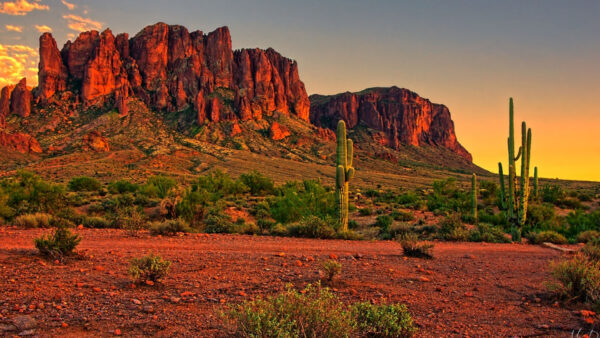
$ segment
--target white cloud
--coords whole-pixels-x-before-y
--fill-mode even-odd
[[[52,32],[52,28],[46,25],[35,25],[36,30],[41,33],[48,32]]]
[[[15,84],[20,81],[23,77],[27,78],[29,86],[36,86],[38,81],[37,76],[37,63],[39,58],[37,50],[25,45],[4,45],[0,44],[0,88],[10,84]]]
[[[85,18],[72,14],[67,15],[63,15],[63,18],[67,20],[68,26],[71,29],[78,32],[82,32],[92,30],[101,30],[103,23],[101,22],[95,21],[89,18]]]
[[[5,25],[6,30],[9,31],[18,32],[22,32],[23,28],[22,26],[9,25]]]
[[[0,13],[4,14],[13,15],[17,15],[21,16],[25,15],[30,12],[36,10],[49,10],[49,6],[41,4],[40,2],[35,0],[31,2],[27,0],[16,0],[11,2],[7,1],[0,4]]]
[[[73,10],[76,6],[75,4],[67,2],[68,1],[62,0],[61,0],[62,4],[66,6],[69,10]]]

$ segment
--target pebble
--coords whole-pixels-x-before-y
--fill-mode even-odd
[[[133,299],[131,300],[134,304],[139,305],[143,304],[142,303],[140,300],[136,299]]]

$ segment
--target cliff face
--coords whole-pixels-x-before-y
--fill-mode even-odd
[[[259,119],[276,111],[286,114],[294,114],[307,122],[309,115],[309,101],[303,84],[299,79],[297,63],[280,55],[272,49],[265,50],[255,49],[233,51],[228,27],[222,27],[208,34],[197,31],[191,33],[184,27],[159,23],[145,28],[131,39],[126,33],[115,36],[110,30],[84,32],[73,42],[68,42],[60,52],[51,34],[46,33],[40,37],[39,87],[36,93],[40,102],[47,102],[57,93],[65,90],[68,84],[80,84],[80,98],[84,106],[110,103],[117,107],[121,114],[127,114],[127,101],[134,95],[156,110],[177,111],[189,108],[195,110],[198,123],[228,119]]]
[[[378,142],[396,149],[402,144],[418,146],[423,145],[441,146],[451,150],[471,162],[473,156],[457,141],[454,129],[454,125],[447,107],[439,104],[435,104],[411,91],[394,87],[388,88],[374,88],[355,93],[348,92],[331,96],[311,95],[310,121],[319,126],[334,128],[339,119],[343,119],[351,129],[361,123],[370,128],[383,132],[385,137]]]

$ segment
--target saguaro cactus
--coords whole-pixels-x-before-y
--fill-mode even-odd
[[[478,203],[477,196],[477,178],[475,173],[473,173],[472,176],[472,187],[471,191],[472,211],[472,216],[474,220],[475,223],[479,222],[478,221],[478,206],[477,201]]]
[[[504,210],[506,209],[506,202],[507,204],[506,198],[505,181],[503,172],[503,168],[501,162],[498,163],[499,171],[500,191],[500,208]]]
[[[352,166],[353,150],[353,141],[346,138],[346,126],[343,120],[339,120],[337,127],[337,153],[336,186],[336,200],[338,211],[338,219],[340,231],[348,231],[348,204],[349,182],[354,176],[355,171]]]
[[[509,172],[507,206],[508,219],[511,225],[512,237],[514,241],[520,241],[521,235],[521,229],[526,221],[529,193],[530,189],[529,172],[531,153],[531,146],[532,134],[531,129],[527,129],[526,123],[522,121],[522,144],[518,152],[515,157],[514,112],[513,100],[510,97],[509,106],[509,127],[508,150]],[[521,172],[520,181],[517,183],[516,168],[516,163],[521,157]],[[499,166],[499,173],[501,181],[501,185],[503,185],[503,176],[501,163]]]
[[[538,169],[536,166],[534,169],[534,183],[533,181],[534,187],[534,197],[537,201],[538,197]]]

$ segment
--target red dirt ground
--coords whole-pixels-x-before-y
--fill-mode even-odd
[[[538,246],[509,244],[437,243],[434,249],[435,260],[407,259],[401,256],[401,248],[397,243],[386,241],[362,241],[318,240],[236,235],[190,235],[167,238],[151,237],[147,233],[133,238],[118,230],[77,230],[84,238],[77,250],[83,257],[70,259],[62,265],[37,257],[32,241],[44,230],[21,230],[0,228],[0,324],[10,322],[15,315],[30,314],[38,321],[37,335],[46,336],[112,336],[117,329],[125,336],[185,336],[206,337],[222,335],[217,314],[225,302],[238,302],[260,295],[270,295],[284,289],[288,282],[300,288],[319,279],[319,262],[335,254],[343,265],[343,272],[334,290],[344,301],[381,300],[406,303],[419,328],[419,336],[570,336],[573,329],[590,328],[574,310],[581,310],[581,305],[557,306],[542,283],[551,279],[548,267],[549,261],[561,258],[562,253]],[[174,262],[170,273],[160,285],[133,288],[127,274],[129,260],[151,250]]]

